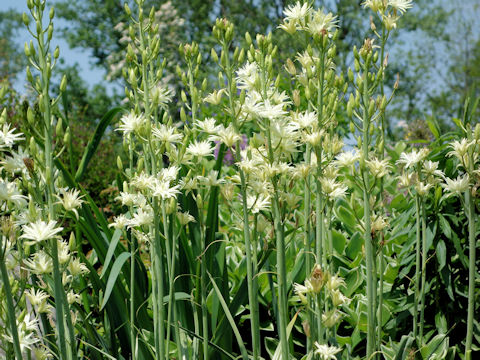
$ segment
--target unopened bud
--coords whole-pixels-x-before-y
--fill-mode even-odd
[[[63,75],[60,86],[60,90],[61,92],[65,92],[67,85],[67,79],[66,75]]]
[[[117,156],[117,167],[120,172],[123,172],[123,164],[122,160],[120,156]]]

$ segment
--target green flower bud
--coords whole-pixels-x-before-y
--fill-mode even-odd
[[[60,90],[61,92],[65,92],[67,85],[67,79],[66,75],[63,75],[60,86]]]
[[[218,56],[215,50],[214,49],[213,47],[211,50],[211,56],[214,62],[218,63]]]
[[[130,16],[131,16],[131,10],[127,3],[125,1],[124,5],[124,9],[127,15]]]
[[[56,135],[59,137],[63,136],[64,133],[63,128],[63,123],[62,118],[59,118],[56,125]]]
[[[58,59],[60,52],[60,50],[58,46],[57,46],[54,51],[54,58],[57,59]]]
[[[123,164],[122,160],[120,156],[117,156],[117,167],[120,172],[123,172]]]
[[[55,12],[54,7],[51,7],[49,13],[49,19],[52,20],[54,18],[55,14]]]

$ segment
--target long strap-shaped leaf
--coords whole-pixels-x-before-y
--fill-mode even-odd
[[[101,307],[100,306],[100,311],[103,309],[109,298],[118,276],[121,270],[124,263],[130,256],[129,252],[124,252],[118,256],[113,265],[107,283],[105,290],[104,296]]]
[[[115,107],[107,112],[102,118],[98,124],[93,135],[88,144],[85,150],[81,161],[78,167],[77,171],[75,175],[75,179],[77,182],[82,179],[86,171],[88,164],[93,156],[97,148],[106,129],[110,123],[117,113],[124,109],[121,107]]]
[[[221,304],[227,318],[229,322],[237,340],[242,356],[243,360],[248,360],[248,354],[240,333],[236,325],[232,315],[223,297],[221,292],[210,273],[207,270],[207,273],[210,279]]]

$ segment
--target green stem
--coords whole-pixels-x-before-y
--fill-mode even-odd
[[[475,283],[476,267],[475,263],[476,253],[476,241],[475,234],[476,230],[475,219],[475,208],[471,191],[470,189],[465,192],[465,203],[467,212],[468,222],[469,250],[469,271],[468,294],[467,330],[466,338],[465,357],[466,360],[472,360],[472,351],[473,325],[475,306]]]
[[[363,114],[363,126],[362,130],[363,136],[362,142],[363,148],[363,157],[361,162],[361,166],[364,184],[363,194],[364,202],[364,217],[365,231],[364,235],[366,259],[367,307],[367,359],[370,359],[376,350],[375,339],[375,295],[374,286],[376,275],[374,265],[374,252],[371,235],[371,219],[370,196],[370,182],[368,169],[365,162],[369,160],[369,142],[370,114],[368,113],[369,101],[368,65],[368,63],[364,63],[363,86],[363,102],[362,106]]]
[[[425,204],[422,200],[421,204],[422,212],[422,258],[421,281],[421,294],[420,315],[420,319],[419,338],[422,345],[424,344],[423,336],[424,324],[425,295],[426,279],[426,273],[427,251],[426,224],[426,213]]]
[[[310,197],[311,196],[310,189],[310,176],[307,176],[305,180],[304,201],[304,240],[306,269],[305,270],[305,279],[309,278],[313,268],[312,264],[312,260],[310,236],[311,229],[310,228],[310,214],[311,210]],[[314,314],[312,311],[308,311],[308,324],[310,327],[311,332],[310,336],[307,336],[307,352],[309,353],[313,348],[313,344],[312,339],[316,338],[316,333],[314,325]],[[308,167],[311,162],[311,147],[308,143],[306,146],[305,161]],[[313,305],[313,303],[310,294],[308,297],[308,308],[310,309]]]
[[[37,25],[38,54],[39,66],[41,73],[41,82],[42,88],[40,94],[42,95],[44,120],[44,131],[45,143],[44,147],[45,165],[46,195],[48,207],[49,219],[51,220],[56,219],[53,198],[55,193],[54,186],[53,152],[52,145],[52,114],[51,103],[49,93],[49,81],[51,70],[51,64],[46,61],[47,55],[45,48],[49,46],[44,40],[44,35],[42,22],[43,12],[41,4],[38,2],[36,11],[34,15]],[[55,306],[58,331],[58,340],[61,359],[76,358],[75,343],[72,339],[68,339],[71,349],[71,356],[68,356],[64,316],[70,316],[68,303],[64,302],[65,296],[59,265],[57,239],[50,240],[53,269]],[[73,334],[73,329],[69,328],[69,334]]]
[[[13,298],[11,290],[10,281],[8,275],[7,269],[5,263],[5,248],[1,241],[0,244],[0,251],[2,251],[2,255],[0,259],[0,269],[2,278],[3,286],[5,290],[5,298],[7,305],[7,311],[8,321],[10,324],[11,333],[12,337],[15,356],[17,360],[21,360],[23,359],[20,346],[18,331],[16,321],[15,310],[13,302]],[[0,241],[3,237],[0,234]]]
[[[420,197],[417,193],[415,200],[416,208],[416,255],[415,278],[414,300],[413,321],[413,337],[416,338],[418,331],[418,309],[420,286],[420,266],[421,256],[420,258],[421,250],[421,236],[420,203]]]
[[[136,345],[135,322],[135,304],[134,300],[135,288],[135,255],[136,249],[134,236],[135,235],[131,234],[130,255],[130,259],[131,263],[130,264],[130,333],[132,353],[132,360],[136,360]]]

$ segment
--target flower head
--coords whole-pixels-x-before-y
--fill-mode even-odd
[[[445,178],[446,184],[441,184],[441,186],[445,188],[445,190],[449,192],[450,193],[445,196],[448,197],[454,195],[459,195],[469,189],[469,185],[470,181],[468,174],[463,175],[465,176],[459,176],[455,179]]]
[[[186,152],[192,155],[193,156],[199,157],[203,157],[212,156],[212,155],[214,148],[210,142],[208,141],[198,141],[196,140],[188,146],[186,150]]]
[[[336,356],[335,355],[341,351],[341,348],[335,347],[336,346],[321,345],[317,342],[316,341],[314,345],[315,347],[315,354],[319,355],[322,360],[336,360]]]
[[[120,120],[121,124],[117,130],[121,131],[125,134],[123,135],[129,135],[127,134],[138,132],[146,122],[147,121],[145,117],[141,115],[136,115],[133,113],[129,113],[131,114],[124,115]]]
[[[56,221],[51,220],[47,223],[39,219],[36,222],[29,225],[23,225],[23,230],[24,234],[19,237],[22,238],[32,240],[25,243],[31,245],[39,242],[57,237],[59,233],[63,230],[63,227],[56,227],[57,224]]]

